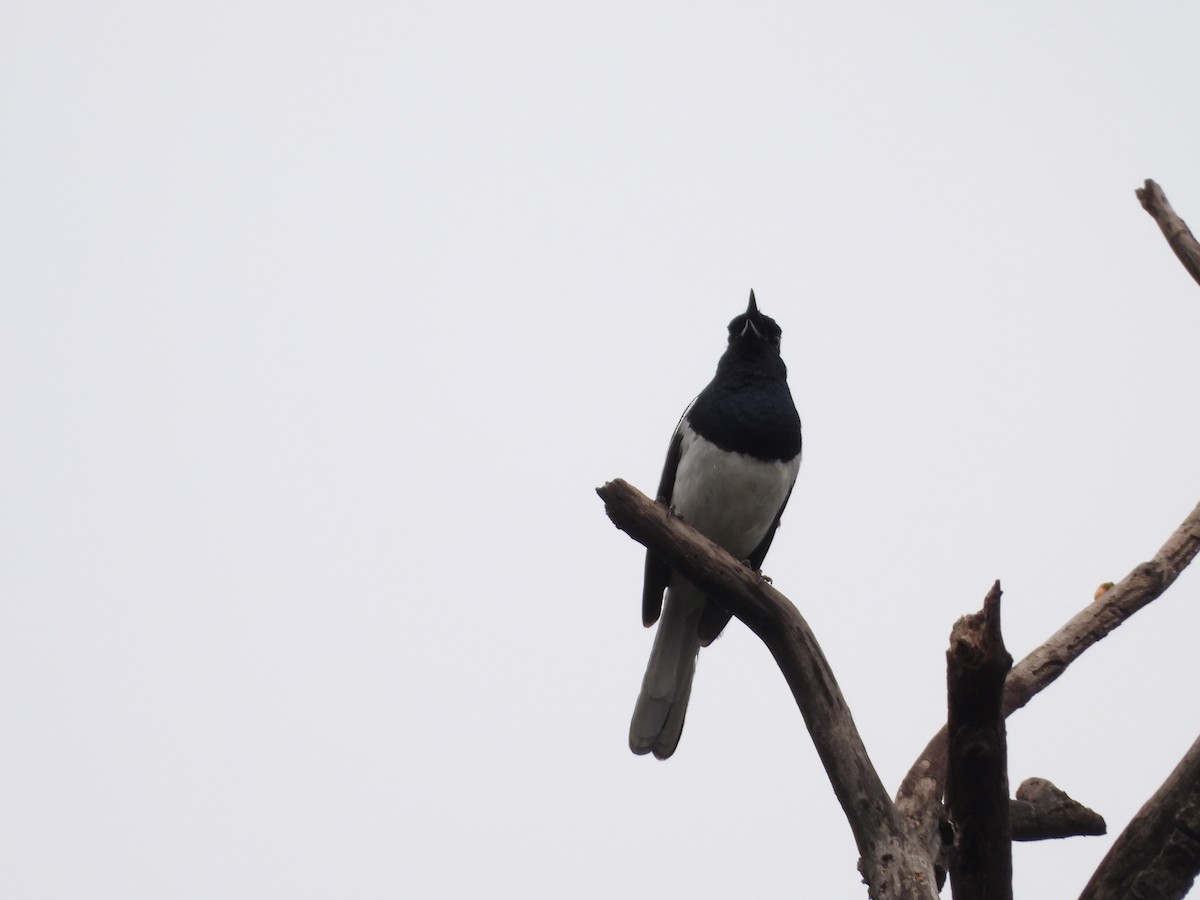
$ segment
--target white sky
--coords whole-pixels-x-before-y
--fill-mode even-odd
[[[1194,3],[832,4],[39,3],[11,0],[0,7],[0,767],[0,891],[12,898],[862,897],[853,842],[784,684],[765,650],[739,625],[703,654],[680,752],[666,764],[630,755],[625,733],[652,635],[639,626],[641,550],[609,524],[592,488],[619,475],[652,492],[676,416],[708,379],[750,287],[780,324],[807,447],[799,482],[766,569],[818,632],[889,791],[944,717],[944,649],[951,624],[1002,579],[1007,644],[1018,659],[1089,601],[1094,588],[1150,556],[1200,498],[1200,295],[1132,194],[1146,176],[1159,180],[1182,215],[1200,222],[1200,132],[1194,106],[1200,10]],[[1011,782],[1044,776],[1105,815],[1115,836],[1196,737],[1197,575],[1189,571],[1165,597],[1096,649],[1010,723]],[[1073,897],[1112,841],[1110,836],[1016,847],[1018,897]]]

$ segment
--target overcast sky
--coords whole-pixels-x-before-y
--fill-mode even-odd
[[[738,623],[702,655],[680,752],[665,764],[628,753],[626,730],[653,634],[640,627],[641,549],[608,523],[593,487],[619,475],[652,493],[677,415],[708,380],[749,289],[778,321],[805,437],[805,464],[765,570],[801,608],[825,648],[889,792],[944,718],[944,653],[951,624],[1002,579],[1006,643],[1019,659],[1090,601],[1094,589],[1150,557],[1200,498],[1200,295],[1132,193],[1152,176],[1184,217],[1200,221],[1200,128],[1195,117],[1200,8],[1193,3],[603,3],[65,3],[6,0],[0,21],[0,892],[14,898],[861,898],[855,846],[788,691],[765,649]],[[1111,835],[1015,847],[1017,896],[1073,897],[1127,821],[1187,750],[1200,724],[1195,676],[1200,580],[1188,571],[1170,592],[1091,652],[1009,724],[1011,783],[1043,776],[1106,816]]]

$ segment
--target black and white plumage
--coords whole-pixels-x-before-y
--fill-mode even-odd
[[[657,496],[693,527],[758,570],[769,549],[798,474],[801,454],[801,424],[786,379],[786,367],[780,355],[781,330],[774,320],[760,313],[752,290],[747,311],[730,321],[728,346],[711,381],[684,412],[671,441]],[[683,728],[699,648],[712,642],[729,622],[729,614],[649,552],[646,559],[642,619],[647,628],[661,618],[631,723],[629,741],[632,752],[666,759],[675,751]]]

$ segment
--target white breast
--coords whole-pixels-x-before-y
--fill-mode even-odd
[[[743,454],[724,451],[697,435],[685,420],[679,425],[682,432],[681,455],[672,496],[672,507],[691,525],[740,559],[748,557],[764,538],[796,480],[800,463],[798,456],[787,462],[765,462]]]

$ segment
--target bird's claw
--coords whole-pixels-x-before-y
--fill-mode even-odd
[[[768,584],[773,584],[772,578],[763,574],[760,568],[756,568],[749,559],[743,559],[742,564],[744,565],[757,575],[760,582],[764,582]]]

